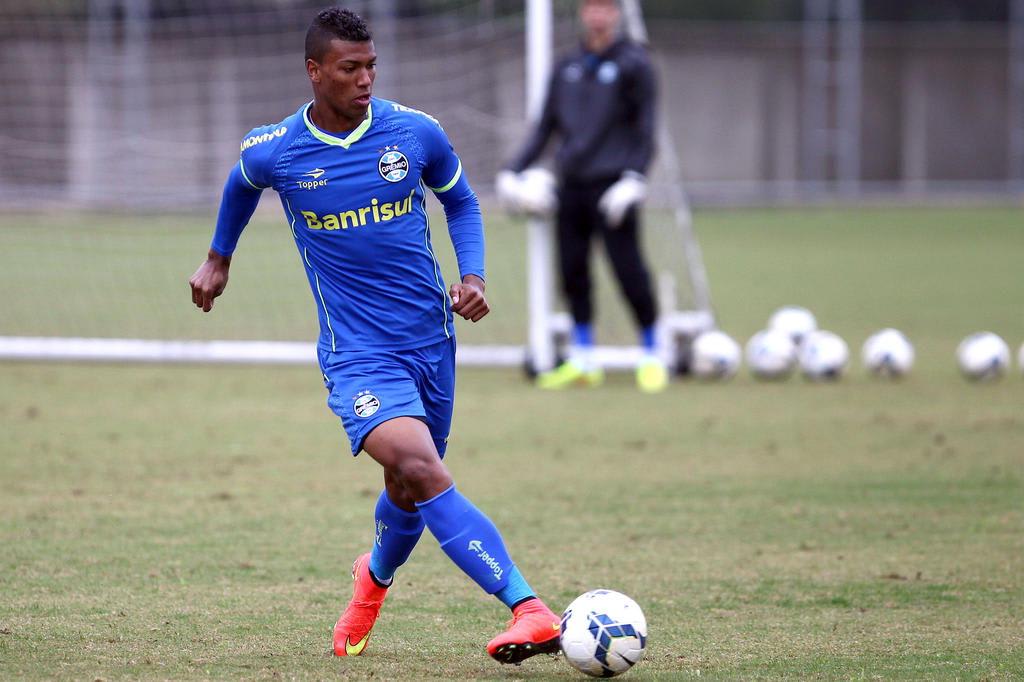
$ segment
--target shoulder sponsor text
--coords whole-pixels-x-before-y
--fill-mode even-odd
[[[240,150],[244,152],[246,150],[258,144],[269,141],[273,139],[282,137],[287,131],[287,127],[282,126],[269,132],[248,137],[242,141]]]

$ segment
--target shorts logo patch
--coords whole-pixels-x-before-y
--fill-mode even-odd
[[[386,149],[378,161],[378,169],[382,178],[392,183],[401,182],[408,174],[409,166],[409,162],[406,156],[401,152],[396,149]]]
[[[380,407],[380,403],[379,399],[368,391],[361,391],[355,398],[353,408],[355,415],[361,418],[368,418],[377,412]]]

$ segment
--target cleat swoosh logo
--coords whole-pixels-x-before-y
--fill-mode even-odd
[[[325,173],[324,169],[317,168],[313,170],[305,173],[302,175],[312,177],[314,180],[317,179]]]
[[[357,656],[361,654],[367,645],[369,633],[355,644],[351,643],[350,637],[346,637],[345,648],[346,655],[351,656]]]

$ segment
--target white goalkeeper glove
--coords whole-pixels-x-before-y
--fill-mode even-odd
[[[512,213],[526,213],[536,216],[550,215],[557,208],[556,183],[554,176],[550,171],[540,168],[532,168],[519,173],[508,170],[501,170],[496,177],[496,193],[503,206]]]
[[[522,193],[520,203],[524,211],[535,216],[544,216],[552,214],[558,206],[556,191],[557,183],[555,177],[549,170],[542,168],[530,168],[520,173],[521,184],[520,188]]]
[[[502,170],[498,172],[495,181],[495,190],[500,203],[509,212],[520,212],[521,180],[519,173],[509,170]]]
[[[625,171],[622,176],[603,193],[598,202],[598,208],[605,217],[610,228],[618,228],[622,223],[626,214],[631,207],[644,201],[647,196],[647,182],[643,175],[634,171]]]

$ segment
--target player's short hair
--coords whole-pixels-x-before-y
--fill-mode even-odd
[[[364,42],[372,40],[372,36],[366,23],[362,18],[350,10],[334,6],[322,10],[316,15],[307,32],[305,40],[305,58],[319,62],[328,50],[332,40],[337,39],[349,42]]]

